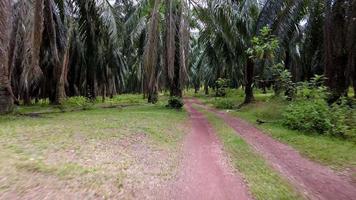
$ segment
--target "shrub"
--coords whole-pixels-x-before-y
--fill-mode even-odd
[[[62,104],[62,106],[67,107],[79,107],[83,109],[84,110],[88,110],[93,108],[94,103],[87,98],[82,96],[78,96],[74,97],[71,97],[66,99]]]
[[[342,98],[340,101],[332,105],[330,109],[332,114],[331,116],[333,124],[333,126],[331,130],[330,129],[330,134],[346,137],[351,139],[356,140],[356,123],[355,125],[356,119],[356,113],[354,108],[352,108],[352,103],[349,102],[346,98]]]
[[[280,95],[282,91],[285,91],[285,95],[287,96],[288,100],[292,100],[293,99],[296,92],[295,84],[292,80],[292,75],[289,71],[284,69],[285,68],[284,65],[280,64],[279,64],[272,66],[270,70],[272,71],[274,83],[273,84],[273,89],[275,93],[276,97]]]
[[[235,104],[233,100],[231,99],[223,98],[219,98],[221,99],[216,99],[213,103],[214,106],[219,109],[233,109],[235,106]]]
[[[287,126],[292,129],[311,132],[315,132],[321,134],[325,134],[342,137],[349,138],[353,140],[356,138],[355,130],[355,126],[354,122],[356,119],[353,109],[348,105],[347,106],[346,100],[342,100],[336,104],[329,106],[325,100],[320,98],[318,99],[307,99],[296,101],[289,105],[283,114],[283,124]]]
[[[140,101],[143,101],[141,96],[139,95],[125,94],[123,95],[117,95],[112,98],[110,98],[106,99],[106,103],[107,102],[114,105],[115,104],[137,104],[142,102]]]
[[[184,104],[182,98],[174,96],[172,97],[170,97],[169,101],[168,99],[168,103],[167,107],[176,109],[180,109],[182,108]]]
[[[225,97],[227,93],[227,89],[230,81],[228,79],[224,79],[220,78],[216,81],[215,85],[216,87],[216,97]]]
[[[322,134],[326,133],[333,127],[330,110],[327,104],[324,100],[319,99],[317,100],[305,101],[305,100],[293,102],[293,103],[289,105],[283,114],[283,124],[293,129],[312,132],[316,132]]]

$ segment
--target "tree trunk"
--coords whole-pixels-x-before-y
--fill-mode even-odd
[[[356,97],[356,0],[353,0],[348,10],[348,23],[347,27],[348,27],[346,40],[347,40],[348,61],[348,74],[350,75],[350,79],[353,85],[352,85],[354,89],[355,93],[354,92],[354,97]]]
[[[166,44],[166,68],[168,80],[170,91],[170,96],[178,97],[182,97],[184,85],[186,81],[187,73],[186,69],[187,67],[187,51],[189,36],[187,33],[188,30],[186,17],[184,12],[184,3],[182,3],[180,8],[174,13],[173,8],[172,0],[169,1],[166,1],[167,7],[167,14],[166,21],[167,25]],[[173,20],[176,19],[176,21]]]
[[[244,104],[248,104],[254,101],[253,89],[254,75],[254,61],[250,58],[248,58],[246,67],[245,72],[245,92],[245,99]]]
[[[156,84],[155,86],[151,88],[151,89],[148,93],[148,103],[156,104],[158,101],[158,87]]]
[[[195,83],[194,90],[195,94],[197,94],[198,93],[200,89],[200,85],[196,84]]]
[[[332,94],[329,100],[330,104],[335,101],[342,96],[346,94],[348,85],[347,84],[349,78],[346,74],[348,62],[348,56],[345,50],[346,46],[346,31],[345,10],[344,5],[346,0],[338,0],[332,5],[332,3],[328,1],[325,24],[324,30],[325,65],[325,75],[327,79],[326,84],[330,89]]]
[[[159,14],[160,0],[155,0],[154,5],[149,22],[147,34],[147,41],[146,45],[144,49],[144,84],[145,92],[148,96],[148,103],[156,103],[158,99],[158,80],[159,76],[158,69],[158,63],[159,55],[158,57],[159,39]]]
[[[44,6],[44,14],[45,18],[44,20],[47,33],[48,32],[50,44],[51,54],[54,67],[53,71],[53,75],[54,79],[50,81],[53,83],[50,85],[55,87],[51,89],[53,91],[51,95],[53,97],[49,99],[51,99],[53,104],[61,104],[61,101],[66,97],[65,90],[65,81],[67,73],[66,74],[69,60],[69,48],[68,44],[71,37],[70,33],[71,31],[71,23],[69,23],[69,29],[66,44],[67,46],[63,49],[58,48],[57,41],[56,23],[54,17],[54,4],[53,0],[46,0]]]
[[[205,81],[204,85],[204,89],[205,95],[209,95],[209,86],[207,81]]]
[[[13,108],[13,99],[11,95],[11,88],[9,80],[9,76],[8,55],[9,35],[10,23],[10,12],[11,8],[10,1],[8,0],[1,0],[0,3],[0,59],[0,114],[10,112]]]

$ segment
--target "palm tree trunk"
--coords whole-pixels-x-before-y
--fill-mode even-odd
[[[356,0],[352,0],[354,1],[350,2],[350,6],[348,12],[348,27],[346,40],[348,41],[347,44],[347,50],[349,54],[348,57],[348,73],[350,76],[351,81],[353,85],[352,85],[354,89],[354,96],[356,99]]]
[[[1,0],[0,3],[0,59],[0,114],[3,113],[9,112],[12,110],[13,106],[13,100],[11,94],[11,88],[9,78],[8,54],[9,33],[10,25],[10,12],[11,8],[10,1],[8,0]]]
[[[21,87],[23,92],[24,104],[31,104],[31,98],[34,94],[30,94],[38,87],[40,81],[43,76],[43,73],[40,67],[40,54],[42,42],[43,33],[44,25],[44,0],[35,0],[35,8],[33,21],[34,25],[33,26],[33,30],[31,36],[31,43],[30,47],[31,49],[30,56],[29,65],[25,67],[21,75]]]
[[[254,101],[253,89],[254,69],[254,61],[250,58],[248,58],[246,67],[245,72],[246,79],[245,90],[245,99],[244,104],[248,104]]]
[[[54,88],[50,98],[53,104],[61,104],[61,102],[65,97],[65,80],[67,68],[69,60],[69,51],[68,46],[63,50],[59,49],[57,43],[57,36],[56,23],[54,19],[54,4],[53,0],[46,0],[44,6],[45,25],[48,33],[50,44],[51,54],[53,62],[54,68],[54,79],[51,84]],[[68,44],[71,36],[67,34],[67,39],[66,44]],[[71,30],[71,23],[69,23],[69,33]]]
[[[346,95],[348,78],[346,74],[348,58],[347,54],[344,50],[346,47],[346,28],[345,13],[345,9],[343,5],[345,5],[345,0],[338,0],[333,4],[327,0],[327,7],[325,27],[324,33],[325,35],[324,39],[325,57],[325,75],[327,79],[326,84],[331,90],[332,94],[329,100],[330,103],[335,102],[340,96]]]
[[[158,80],[159,76],[157,67],[158,61],[159,36],[159,10],[160,0],[155,0],[154,7],[152,11],[147,34],[147,43],[145,47],[144,54],[144,67],[145,75],[144,79],[145,83],[145,91],[148,95],[148,103],[156,103],[158,99]]]
[[[204,84],[204,89],[205,95],[209,95],[209,85],[207,79]]]

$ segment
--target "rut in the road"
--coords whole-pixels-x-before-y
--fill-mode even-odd
[[[348,177],[338,175],[332,170],[327,167],[314,162],[300,155],[298,151],[287,145],[279,142],[264,133],[248,123],[238,118],[230,116],[229,114],[206,106],[194,98],[191,102],[197,104],[214,113],[221,118],[239,134],[243,139],[257,150],[274,168],[291,181],[291,183],[307,197],[311,199],[330,200],[356,200],[356,184],[351,181]]]
[[[192,129],[190,134],[187,134],[184,145],[184,156],[175,190],[174,199],[202,199],[206,200],[211,199],[222,199],[226,200],[231,199],[237,199],[241,200],[252,199],[242,178],[238,175],[234,173],[221,150],[221,146],[212,128],[204,117],[203,114],[194,109],[188,101],[186,107],[186,108],[190,116]]]

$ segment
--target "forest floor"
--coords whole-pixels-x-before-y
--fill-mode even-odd
[[[352,178],[355,148],[350,143],[313,137],[304,143],[311,142],[314,146],[301,145],[300,138],[304,141],[306,135],[296,136],[292,132],[282,131],[287,137],[277,137],[249,122],[240,119],[238,114],[215,109],[210,106],[211,98],[190,98],[186,100],[185,110],[178,111],[166,108],[167,97],[163,96],[157,105],[146,104],[140,95],[121,95],[105,102],[92,105],[85,105],[78,99],[63,107],[54,107],[45,103],[27,107],[22,107],[14,114],[0,117],[0,199],[243,199],[356,199],[356,181]],[[304,153],[302,149],[316,149],[321,146],[338,148],[335,154],[344,153],[343,158],[334,158],[334,154],[321,153],[322,149],[311,153]],[[282,138],[295,137],[290,143]],[[279,132],[272,127],[272,132]],[[249,120],[252,115],[246,115]]]

